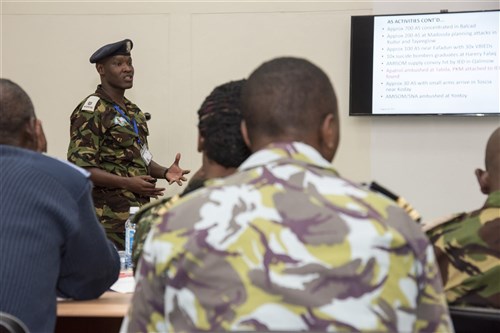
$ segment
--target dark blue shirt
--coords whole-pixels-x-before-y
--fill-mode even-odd
[[[106,239],[104,231],[96,217],[91,195],[92,184],[86,172],[61,161],[32,151],[0,144],[0,310],[18,317],[27,325],[31,332],[54,332],[56,317],[56,296],[78,299],[88,299],[97,298],[115,282],[119,273],[119,257],[113,245]]]

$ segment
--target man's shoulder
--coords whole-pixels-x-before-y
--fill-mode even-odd
[[[443,238],[443,243],[455,242],[460,239],[460,243],[471,242],[484,242],[478,238],[485,238],[490,239],[499,237],[498,230],[500,226],[500,208],[492,207],[486,207],[469,212],[456,214],[435,224],[425,232],[436,246],[438,238]]]
[[[259,197],[263,200],[272,200],[266,197],[270,195],[270,188],[283,193],[280,198],[286,197],[288,192],[307,192],[306,196],[316,195],[319,199],[320,195],[326,199],[319,203],[315,206],[320,207],[329,205],[325,202],[335,201],[339,207],[341,206],[348,209],[354,204],[358,205],[360,209],[370,207],[380,212],[389,209],[399,211],[406,221],[411,221],[412,225],[418,225],[393,201],[373,191],[366,189],[360,185],[331,173],[329,170],[325,171],[325,177],[318,177],[317,181],[308,183],[302,190],[302,185],[295,187],[291,186],[287,190],[287,186],[281,184],[281,180],[276,177],[257,168],[241,170],[234,174],[223,178],[212,179],[205,182],[205,187],[181,198],[174,208],[181,207],[188,201],[191,203],[196,201],[200,204],[213,202],[213,200],[219,200],[223,201],[226,198],[237,198],[235,197],[248,198],[249,193]],[[330,181],[329,184],[337,187],[338,191],[330,189],[325,193],[325,186],[319,184],[326,181]],[[390,220],[390,217],[377,215],[379,219],[383,219]],[[274,207],[273,202],[266,202],[270,207]]]
[[[179,199],[179,195],[175,195],[172,197],[168,197],[164,198],[148,203],[140,208],[140,209],[134,216],[134,223],[142,223],[147,220],[148,221],[155,218],[168,210],[172,205],[174,203]]]
[[[82,100],[75,109],[73,114],[84,113],[89,113],[91,114],[97,112],[101,113],[106,111],[112,108],[112,103],[104,98],[100,95],[96,93],[92,93],[94,94],[89,95]]]
[[[456,213],[440,217],[429,221],[425,221],[423,225],[423,229],[428,235],[432,235],[441,233],[443,229],[450,228],[455,229],[460,226],[461,222],[467,219],[469,213],[463,212],[459,213]]]
[[[40,161],[39,165],[41,170],[46,174],[51,176],[57,179],[61,182],[67,183],[69,185],[75,185],[79,183],[84,183],[88,182],[90,177],[90,173],[84,169],[77,166],[67,161],[45,155],[39,154],[38,158]]]
[[[264,212],[276,211],[293,213],[298,208],[297,214],[307,214],[296,200],[303,200],[314,203],[310,208],[311,215],[316,211],[325,210],[331,212],[336,212],[344,216],[343,212],[349,213],[357,219],[366,219],[378,224],[382,223],[389,227],[402,232],[408,239],[419,239],[425,237],[418,224],[410,218],[408,214],[395,203],[387,198],[325,170],[328,175],[330,185],[337,187],[337,191],[330,189],[325,193],[325,186],[318,184],[324,182],[326,178],[319,177],[315,184],[309,184],[303,188],[282,185],[278,178],[275,185],[271,179],[273,177],[255,169],[246,169],[224,178],[208,180],[205,187],[183,197],[172,207],[172,219],[181,218],[185,214],[190,214],[194,211],[200,211],[209,206],[211,211],[215,209],[224,209],[235,214],[249,208],[255,213],[259,211]]]
[[[33,152],[31,159],[32,169],[40,175],[37,177],[45,177],[69,191],[71,193],[78,193],[82,188],[86,188],[90,182],[90,173],[84,169],[63,160],[39,153]]]
[[[30,170],[31,174],[38,178],[44,176],[51,178],[56,182],[68,187],[77,187],[91,181],[89,180],[90,174],[85,170],[62,160],[40,153],[25,149],[16,147],[4,146],[2,149],[2,156],[6,158],[8,157],[20,167],[24,167]]]

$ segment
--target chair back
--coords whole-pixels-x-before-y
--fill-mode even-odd
[[[25,324],[19,319],[16,317],[12,315],[2,312],[0,312],[0,333],[29,333],[29,331]]]
[[[483,308],[463,306],[449,306],[450,314],[456,333],[463,333],[474,332],[487,333],[500,332],[500,309]]]

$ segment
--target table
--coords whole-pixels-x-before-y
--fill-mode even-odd
[[[99,332],[108,333],[118,332],[120,328],[123,318],[126,314],[133,294],[126,294],[109,291],[103,294],[100,298],[94,300],[82,301],[75,301],[71,300],[59,301],[57,305],[57,319],[55,332],[76,333],[86,332],[99,333]]]

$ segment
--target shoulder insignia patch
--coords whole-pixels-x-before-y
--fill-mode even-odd
[[[100,98],[97,96],[91,95],[93,96],[88,97],[86,101],[83,104],[81,110],[93,112],[94,111],[98,101],[99,101]]]

